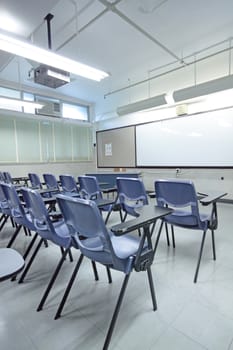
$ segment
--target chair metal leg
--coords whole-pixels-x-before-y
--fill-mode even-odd
[[[4,214],[4,218],[2,224],[1,222],[0,230],[0,232],[6,223],[9,217],[9,216]]]
[[[168,225],[166,222],[165,225],[166,235],[167,241],[167,245],[170,246],[170,242],[168,230]]]
[[[28,233],[26,227],[23,227],[25,235],[28,236]]]
[[[5,217],[5,214],[2,214],[0,218],[0,224]]]
[[[65,304],[72,287],[72,286],[77,275],[78,271],[83,259],[83,254],[81,254],[73,272],[69,282],[67,286],[64,294],[60,304],[57,310],[56,314],[54,318],[55,320],[59,318],[60,317]]]
[[[107,350],[109,346],[114,328],[116,323],[117,319],[120,309],[124,296],[129,279],[130,275],[131,274],[127,274],[124,279],[121,289],[118,299],[113,315],[105,340],[103,348],[103,350]]]
[[[157,305],[154,286],[151,270],[150,266],[149,268],[148,266],[147,271],[148,277],[150,288],[152,300],[153,308],[154,311],[157,310]]]
[[[91,261],[94,274],[96,282],[97,281],[99,280],[98,271],[97,273],[96,263],[93,261]]]
[[[15,240],[22,227],[22,225],[18,225],[16,228],[16,229],[7,246],[7,248],[10,248],[13,243]]]
[[[122,222],[124,222],[125,221],[127,216],[127,212],[125,212],[124,216],[123,214]]]
[[[206,235],[206,231],[203,232],[203,233],[201,245],[199,254],[198,259],[196,270],[194,278],[194,283],[196,283],[198,275],[200,265],[203,249]]]
[[[174,231],[174,227],[175,226],[171,225],[172,239],[173,248],[175,248],[175,238]]]
[[[55,282],[56,279],[65,259],[67,254],[70,249],[71,248],[67,248],[64,252],[53,274],[51,279],[50,280],[46,289],[38,306],[37,309],[38,312],[41,311],[48,296],[52,287]]]
[[[26,259],[29,253],[35,242],[37,237],[38,237],[38,233],[35,233],[35,234],[31,240],[30,243],[27,248],[23,256],[24,260]]]
[[[14,221],[12,217],[10,217],[10,222],[11,220],[12,227],[16,227],[17,226]]]
[[[32,239],[23,256],[23,258],[25,261],[27,257],[35,242],[38,235],[36,232]],[[15,275],[11,278],[11,281],[15,281],[17,277],[17,274]]]
[[[214,230],[211,230],[212,240],[213,255],[213,259],[216,260],[216,256],[215,243]]]
[[[123,218],[121,209],[120,208],[119,213],[121,222],[123,222]]]
[[[38,244],[31,257],[22,274],[18,282],[18,283],[22,283],[28,272],[38,252],[44,240],[42,239],[44,238],[41,238]]]
[[[112,278],[110,269],[107,265],[106,269],[109,283],[112,283]]]
[[[154,254],[155,256],[155,252],[156,252],[159,240],[162,230],[164,223],[165,222],[161,221],[160,228],[159,229],[155,243],[154,250],[153,248]]]
[[[107,224],[109,218],[112,211],[113,210],[109,210],[105,219],[105,224]]]
[[[70,248],[68,251],[68,253],[70,261],[71,262],[73,262],[73,258],[72,253]]]

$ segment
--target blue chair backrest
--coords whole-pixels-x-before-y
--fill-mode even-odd
[[[7,183],[13,183],[13,181],[10,173],[8,172],[3,172],[3,176],[4,176],[6,184]]]
[[[59,189],[59,188],[56,178],[53,174],[45,173],[47,174],[43,174],[44,181],[48,189],[53,189],[55,190]]]
[[[50,240],[55,244],[62,247],[66,248],[70,247],[71,243],[71,238],[69,234],[67,225],[65,224],[63,218],[53,223],[50,218],[49,213],[46,207],[40,194],[35,190],[27,188],[23,188],[22,191],[23,197],[30,213],[33,223],[37,232],[42,238]]]
[[[61,186],[64,192],[71,193],[78,193],[78,190],[76,182],[73,176],[71,175],[60,175],[59,177],[61,184]]]
[[[35,173],[29,173],[28,176],[31,183],[32,188],[37,189],[41,189],[42,187],[42,186],[39,176]]]
[[[102,198],[102,193],[98,183],[96,177],[83,175],[78,177],[79,186],[79,190],[82,197],[86,199],[93,199]]]
[[[15,187],[11,184],[3,183],[1,186],[4,193],[6,200],[7,198],[8,205],[11,211],[11,214],[16,220],[17,223],[17,218],[20,219],[24,218],[25,216],[25,211],[23,206],[16,191]]]
[[[93,258],[93,260],[103,263],[112,264],[115,269],[122,269],[122,263],[118,257],[116,256],[111,243],[110,235],[107,229],[98,207],[94,201],[77,198],[74,198],[63,195],[57,195],[57,201],[66,223],[69,228],[71,236],[75,236],[78,243],[79,248],[84,255]],[[88,239],[81,239],[85,237]]]
[[[186,180],[182,180],[173,179],[169,180],[156,180],[154,184],[155,189],[157,204],[162,207],[167,206],[171,207],[175,209],[171,216],[171,217],[175,218],[177,213],[177,217],[181,223],[181,218],[179,214],[178,208],[184,209],[184,207],[187,212],[191,212],[189,216],[186,215],[184,219],[184,225],[197,226],[201,226],[200,219],[199,209],[198,205],[198,201],[194,185],[192,181]]]
[[[37,232],[44,238],[53,241],[56,235],[56,233],[53,225],[50,219],[48,211],[46,207],[40,194],[35,190],[34,190],[27,188],[22,188],[22,190],[21,191],[28,210],[31,216],[32,221],[35,227]]]
[[[3,182],[1,182],[0,185],[0,208],[3,213],[9,215],[10,213],[9,205],[5,194],[3,190],[2,185],[6,184]]]
[[[0,172],[0,180],[1,182],[5,182],[5,178],[3,172]]]
[[[135,215],[134,208],[137,208],[148,204],[148,199],[146,191],[142,180],[138,178],[124,178],[118,177],[116,180],[118,196],[118,199],[124,210],[128,213],[132,215]]]
[[[31,230],[35,230],[35,228],[33,224],[29,214],[28,215],[27,209],[25,209],[21,201],[15,188],[12,184],[2,184],[2,189],[4,193],[8,203],[10,211],[10,215],[14,218],[14,221],[18,224],[23,225],[27,227]]]

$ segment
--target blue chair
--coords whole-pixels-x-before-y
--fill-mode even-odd
[[[3,171],[3,175],[6,183],[13,183],[13,181],[12,177],[10,173],[5,171],[4,173]]]
[[[46,185],[48,189],[53,190],[54,190],[54,194],[55,193],[59,192],[59,186],[55,176],[54,175],[49,173],[45,173],[44,175],[43,173],[43,178]]]
[[[16,225],[16,229],[9,242],[7,246],[9,249],[12,245],[19,233],[22,227],[25,229],[25,234],[31,236],[31,231],[35,231],[35,233],[30,242],[23,256],[24,260],[27,257],[36,240],[37,236],[36,230],[34,225],[28,212],[27,212],[19,198],[18,194],[13,184],[1,183],[0,186],[5,196],[9,210],[9,214]]]
[[[60,175],[59,177],[62,189],[63,194],[64,194],[69,196],[80,197],[78,188],[75,180],[73,176],[71,175]]]
[[[42,187],[43,187],[39,177],[38,174],[34,173],[28,173],[28,176],[31,184],[31,188],[36,189],[42,189]]]
[[[79,260],[79,265],[75,271],[69,284],[65,292],[56,314],[55,319],[59,318],[64,306],[81,263],[84,256],[112,269],[122,272],[125,276],[109,329],[105,342],[104,349],[108,348],[111,337],[130,276],[134,266],[135,257],[139,249],[140,243],[140,238],[138,237],[127,235],[116,237],[107,228],[95,202],[90,200],[72,198],[62,195],[58,195],[57,198],[60,209],[63,214],[66,223],[69,228],[73,243],[77,245],[82,253]],[[148,276],[154,311],[157,308],[150,266],[146,268]],[[146,243],[142,248],[147,247]]]
[[[134,217],[138,215],[135,213],[135,209],[139,208],[145,205],[148,205],[148,199],[146,191],[143,183],[141,179],[137,178],[132,178],[118,177],[116,180],[117,189],[118,197],[118,202],[119,202],[124,213],[124,216],[122,221],[125,221],[128,214]]]
[[[204,214],[199,212],[198,198],[195,189],[194,184],[188,180],[182,180],[172,179],[170,180],[156,180],[154,184],[156,196],[157,205],[163,207],[169,206],[175,210],[171,214],[163,218],[158,236],[158,239],[155,245],[155,251],[157,247],[160,234],[164,223],[171,225],[173,237],[174,241],[174,231],[173,226],[177,226],[182,228],[195,230],[199,230],[203,232],[201,244],[199,252],[197,264],[194,277],[194,283],[197,282],[198,275],[206,234],[208,229],[211,231],[213,255],[213,259],[216,260],[215,243],[214,232],[217,228],[218,222],[216,203],[219,197],[213,198],[205,203],[212,204],[212,209],[210,214]],[[175,248],[175,241],[173,245]]]
[[[37,191],[32,189],[26,188],[22,188],[22,192],[23,198],[31,216],[31,219],[35,227],[38,234],[41,238],[25,268],[19,280],[19,283],[22,283],[28,272],[43,242],[48,240],[56,245],[60,248],[62,252],[62,256],[44,294],[41,302],[38,308],[38,311],[41,310],[56,279],[66,257],[69,252],[70,254],[71,241],[68,229],[63,219],[59,219],[53,222],[46,207],[42,197]],[[70,259],[72,260],[72,255],[70,255]]]
[[[37,191],[27,188],[22,188],[22,194],[27,207],[29,210],[33,223],[35,226],[38,233],[41,237],[41,239],[24,270],[22,275],[20,278],[19,283],[22,283],[32,264],[40,248],[43,241],[48,240],[52,242],[61,248],[62,256],[51,278],[39,304],[36,311],[42,310],[45,302],[52,288],[64,262],[68,253],[71,261],[74,261],[71,253],[72,241],[69,232],[68,228],[63,219],[59,215],[59,219],[53,222],[41,196]],[[98,280],[98,275],[94,261],[92,265],[94,271],[95,279]]]
[[[6,182],[0,182],[0,210],[1,214],[0,221],[0,231],[2,230],[5,225],[7,221],[10,216],[11,212],[6,198],[1,185]]]
[[[84,175],[78,177],[79,188],[80,196],[85,199],[95,200],[96,199],[102,199],[103,195],[101,189],[95,176],[88,176]],[[112,211],[116,211],[119,210],[121,216],[121,212],[120,209],[121,209],[118,204],[113,204],[101,207],[101,212],[107,212],[107,215],[105,219],[106,224],[108,220]]]
[[[5,182],[5,178],[4,175],[2,171],[0,171],[0,180],[1,182]]]
[[[118,195],[117,200],[122,209],[124,213],[123,218],[121,215],[123,223],[129,215],[136,217],[135,209],[139,208],[145,205],[148,205],[148,198],[143,181],[139,178],[135,178],[117,177],[116,180],[117,191]],[[140,229],[138,229],[139,236],[141,234]],[[153,233],[154,226],[151,230]]]

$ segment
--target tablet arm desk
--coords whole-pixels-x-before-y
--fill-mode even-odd
[[[154,251],[152,241],[152,232],[151,227],[155,227],[154,226],[157,220],[171,213],[173,209],[167,208],[163,208],[156,206],[149,205],[145,205],[139,209],[139,207],[135,213],[137,216],[136,218],[128,221],[126,221],[112,227],[111,226],[111,230],[116,236],[120,236],[142,228],[143,230],[143,234],[141,238],[139,248],[135,257],[134,267],[137,272],[147,270],[148,267],[152,265],[154,257]]]

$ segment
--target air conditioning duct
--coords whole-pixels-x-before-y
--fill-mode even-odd
[[[36,112],[37,115],[42,115],[56,117],[62,117],[62,113],[61,106],[60,102],[49,101],[41,99],[40,99],[36,102],[44,104],[44,107],[40,108],[42,109],[37,109]]]

